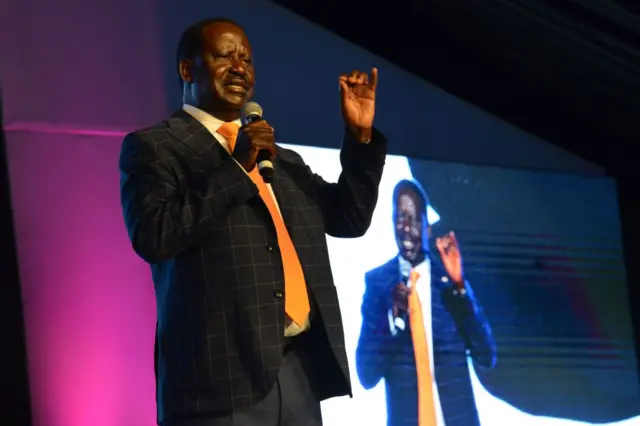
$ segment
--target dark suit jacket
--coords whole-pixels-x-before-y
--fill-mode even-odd
[[[475,299],[468,282],[464,294],[455,290],[451,285],[439,258],[431,258],[431,293],[434,372],[446,426],[480,426],[467,364],[467,351],[476,363],[486,367],[493,367],[496,359],[496,350],[490,327]],[[366,389],[372,388],[384,377],[386,387],[388,426],[417,426],[417,382],[414,352],[409,329],[394,336],[390,334],[387,313],[391,305],[391,291],[401,280],[398,259],[394,258],[385,264],[367,273],[365,277],[366,287],[362,307],[363,324],[356,354],[356,367],[361,384]]]
[[[170,119],[148,129],[130,134],[124,140],[120,159],[121,179],[121,198],[126,225],[134,250],[151,265],[157,302],[156,375],[159,420],[210,412],[225,412],[255,403],[264,398],[274,384],[282,358],[284,340],[284,281],[275,228],[255,185],[226,151],[199,122],[180,110]],[[332,277],[325,234],[340,237],[360,237],[368,230],[376,203],[386,152],[386,140],[375,130],[371,144],[360,144],[345,135],[340,158],[343,168],[338,183],[331,184],[314,174],[294,151],[278,148],[272,187],[302,264],[313,307],[311,330],[322,344],[313,352],[324,357],[322,398],[351,394],[339,305]]]

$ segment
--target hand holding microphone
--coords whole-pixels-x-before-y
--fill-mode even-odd
[[[266,121],[262,119],[262,109],[256,102],[249,102],[243,107],[242,116],[243,125],[239,131],[233,156],[246,171],[250,173],[257,164],[261,174],[266,183],[270,183],[273,173],[273,167],[272,162],[275,156],[275,135],[274,130]]]
[[[409,305],[408,300],[411,293],[414,289],[408,286],[407,280],[403,280],[394,287],[391,293],[392,306],[389,312],[390,317],[389,320],[392,333],[395,334],[394,330],[404,331],[408,324]]]
[[[392,291],[392,309],[393,317],[396,318],[400,317],[404,320],[408,311],[408,300],[410,293],[411,295],[412,288],[408,287],[406,283],[402,282],[396,285]]]

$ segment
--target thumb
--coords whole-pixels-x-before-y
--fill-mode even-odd
[[[348,86],[346,82],[342,80],[340,80],[339,83],[339,87],[342,103],[343,101],[343,105],[346,102],[348,94]]]

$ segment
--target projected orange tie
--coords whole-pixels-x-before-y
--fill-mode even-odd
[[[283,264],[285,287],[285,311],[291,320],[300,326],[304,326],[310,311],[310,305],[303,272],[301,264],[294,246],[282,217],[276,206],[271,193],[258,171],[258,167],[254,167],[249,176],[259,189],[259,193],[270,213],[277,232],[277,237]],[[229,141],[229,152],[233,152],[239,129],[238,125],[234,123],[225,123],[217,131]]]
[[[409,278],[409,285],[412,290],[408,298],[409,318],[416,365],[418,388],[418,426],[437,426],[435,413],[432,376],[429,358],[429,349],[427,341],[422,310],[416,287],[417,282],[420,276],[418,272],[412,271]]]

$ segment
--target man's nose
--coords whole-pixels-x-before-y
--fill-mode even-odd
[[[231,63],[230,73],[231,72],[235,74],[244,76],[246,73],[246,65],[244,61],[238,58],[234,58]]]

